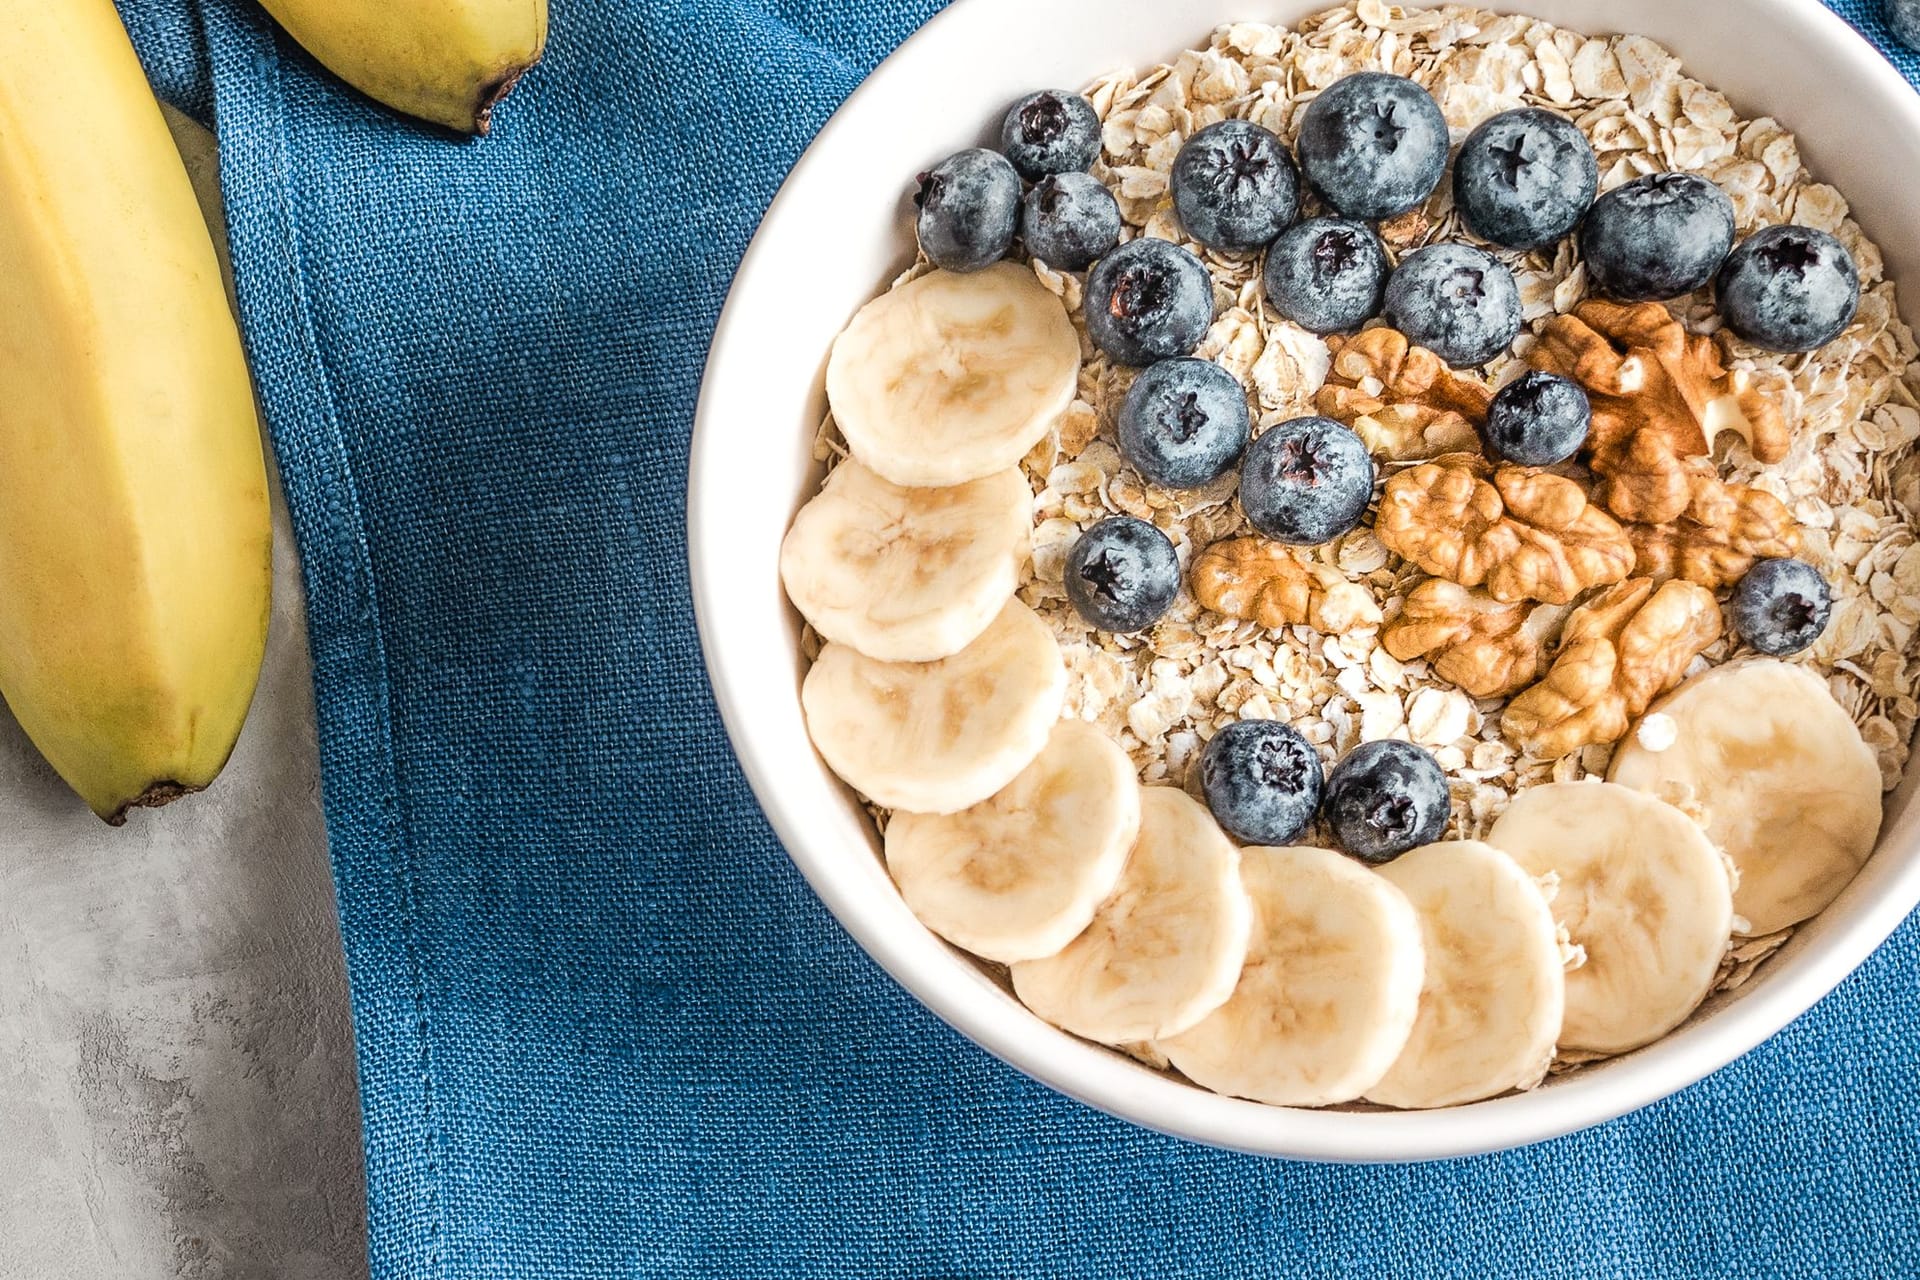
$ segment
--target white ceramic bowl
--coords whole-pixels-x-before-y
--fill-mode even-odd
[[[1526,1144],[1600,1122],[1652,1102],[1728,1063],[1797,1017],[1857,966],[1920,901],[1920,826],[1911,779],[1892,798],[1880,850],[1846,892],[1736,994],[1711,1003],[1680,1030],[1648,1048],[1522,1094],[1432,1113],[1281,1110],[1209,1093],[1053,1029],[1027,1012],[976,964],[922,928],[889,882],[871,824],[810,747],[799,702],[798,618],[783,599],[776,552],[792,515],[820,478],[809,448],[824,411],[823,368],[832,339],[853,312],[911,260],[909,176],[962,145],[993,144],[1005,105],[1031,88],[1078,85],[1116,67],[1149,65],[1203,41],[1218,22],[1252,20],[1289,24],[1326,5],[1308,0],[957,0],[887,59],[826,125],[778,194],[741,265],[712,345],[696,422],[689,485],[691,574],[699,627],[719,706],[750,783],[797,866],[859,944],[930,1009],[990,1052],[1063,1093],[1150,1128],[1220,1146],[1295,1158],[1364,1161],[1445,1158]],[[1815,0],[1528,0],[1527,12],[1585,33],[1642,32],[1676,50],[1692,74],[1726,92],[1743,115],[1772,115],[1798,133],[1809,168],[1841,190],[1907,290],[1920,281],[1920,230],[1910,216],[1912,175],[1920,172],[1920,98],[1863,39]],[[1905,293],[1911,318],[1920,290]]]

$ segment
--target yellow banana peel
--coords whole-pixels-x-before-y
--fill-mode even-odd
[[[270,530],[264,461],[249,377],[212,242],[184,166],[111,0],[0,0],[0,341],[0,692],[37,748],[98,815],[117,825],[131,806],[158,804],[208,785],[224,765],[240,731],[260,669],[270,605]]]
[[[463,132],[485,135],[493,107],[541,57],[548,31],[547,0],[261,0],[267,10],[316,59],[354,87],[397,111]]]

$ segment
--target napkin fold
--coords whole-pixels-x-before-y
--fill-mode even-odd
[[[243,0],[121,0],[160,92],[217,126],[246,339],[293,513],[307,588],[331,851],[354,1001],[370,1204],[370,1256],[376,1280],[559,1280],[564,1277],[1021,1277],[1889,1275],[1910,1267],[1920,1240],[1920,930],[1912,921],[1817,1009],[1739,1063],[1641,1114],[1508,1155],[1409,1167],[1313,1167],[1217,1152],[1141,1131],[1052,1094],[957,1037],[898,989],[841,932],[789,865],[740,777],[711,703],[693,630],[684,549],[684,479],[692,413],[706,346],[735,264],[777,184],[826,116],[872,65],[939,6],[932,0],[555,0],[549,55],[498,113],[492,138],[463,143],[400,121],[330,79]],[[1865,25],[1867,4],[1833,3]]]

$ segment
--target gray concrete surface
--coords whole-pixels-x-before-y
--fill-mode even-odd
[[[292,540],[276,493],[275,602],[265,669],[250,717],[230,766],[210,790],[110,829],[85,810],[0,709],[0,1280],[357,1280],[365,1275],[364,1197],[348,1003],[321,820],[309,666]]]
[[[264,679],[232,763],[210,790],[110,829],[85,810],[0,712],[0,1170],[0,1278],[7,1280],[354,1280],[365,1275],[363,1190],[348,1004],[321,821],[309,672],[291,540],[280,520],[275,609]]]

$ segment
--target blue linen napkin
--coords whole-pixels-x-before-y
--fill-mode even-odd
[[[550,51],[478,144],[430,136],[341,89],[243,0],[121,0],[163,93],[217,123],[246,334],[296,525],[309,597],[328,823],[354,1001],[376,1280],[599,1277],[1021,1277],[1894,1275],[1920,1267],[1920,929],[1913,921],[1813,1012],[1741,1062],[1647,1111],[1574,1137],[1499,1156],[1412,1167],[1320,1167],[1239,1157],[1148,1134],[1053,1095],[960,1039],[908,998],[849,941],[788,864],[736,769],[704,684],[685,580],[683,475],[703,353],[734,266],[775,187],[825,116],[938,0],[556,0]],[[1865,2],[1833,4],[1878,36]]]

